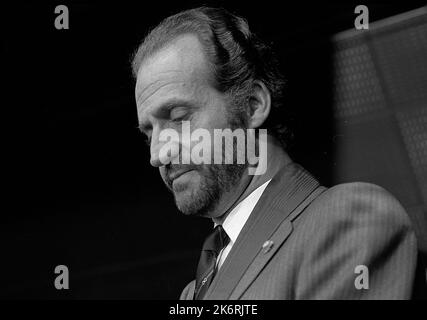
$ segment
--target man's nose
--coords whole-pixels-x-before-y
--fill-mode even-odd
[[[150,164],[155,167],[160,167],[168,164],[175,158],[179,156],[179,141],[159,141],[159,134],[153,132],[150,147]]]

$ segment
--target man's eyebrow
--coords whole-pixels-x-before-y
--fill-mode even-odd
[[[170,113],[171,110],[178,107],[182,108],[193,109],[197,106],[192,102],[187,100],[177,99],[172,99],[160,105],[160,107],[155,110],[154,114],[157,116],[163,116]]]
[[[181,108],[194,109],[196,108],[196,104],[190,101],[178,99],[172,99],[163,103],[157,108],[155,110],[153,113],[154,116],[160,118],[168,116],[172,110],[172,109],[180,107]],[[140,121],[138,125],[138,129],[142,132],[147,131],[151,126],[150,124],[145,122],[146,121]]]

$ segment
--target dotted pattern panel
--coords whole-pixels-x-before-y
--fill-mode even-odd
[[[396,121],[392,121],[392,118],[385,117],[370,120],[349,122],[345,125],[338,125],[338,134],[335,140],[335,145],[336,149],[335,154],[336,165],[334,169],[336,183],[355,181],[362,181],[375,183],[385,188],[393,194],[406,208],[410,208],[419,205],[421,200],[419,196],[419,186],[414,176],[414,172],[403,144],[399,128]]]
[[[358,41],[358,43],[352,39],[339,41],[336,45],[336,50],[334,56],[334,96],[335,116],[338,118],[350,118],[356,116],[361,115],[384,108],[384,99],[380,85],[369,50],[368,46]]]
[[[334,64],[335,70],[334,107],[339,137],[336,142],[336,181],[349,181],[360,180],[372,182],[383,186],[399,199],[408,211],[415,225],[420,248],[427,250],[427,218],[425,209],[427,204],[427,14],[421,13],[406,19],[391,20],[362,34],[351,32],[334,40],[335,47]]]
[[[427,203],[427,103],[424,107],[405,112],[401,112],[397,113],[397,118],[404,140],[405,144],[411,163],[419,184],[424,201]]]
[[[419,25],[411,26],[399,26],[399,30],[387,30],[384,32],[376,34],[372,37],[372,43],[377,59],[377,63],[383,76],[387,92],[390,96],[392,104],[397,110],[417,106],[427,101],[427,14],[423,21],[416,20]]]

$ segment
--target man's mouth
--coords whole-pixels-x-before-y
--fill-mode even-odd
[[[184,169],[176,171],[175,171],[170,174],[169,177],[170,181],[172,181],[172,182],[178,178],[186,173],[187,173],[194,170],[195,169]]]

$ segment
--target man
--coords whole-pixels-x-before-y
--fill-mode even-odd
[[[149,139],[152,166],[159,167],[162,179],[173,194],[178,209],[187,215],[199,215],[213,220],[215,228],[204,244],[197,270],[196,279],[188,284],[181,294],[181,299],[404,299],[410,297],[416,260],[416,240],[406,213],[397,200],[380,187],[365,183],[349,183],[326,189],[301,167],[292,161],[286,152],[287,131],[277,113],[282,107],[283,82],[271,51],[250,31],[246,21],[221,9],[199,8],[179,13],[166,19],[147,36],[134,55],[133,70],[137,80],[135,92],[140,129]],[[256,139],[259,157],[248,156],[244,162],[214,163],[207,161],[219,155],[220,159],[231,155],[234,161],[248,147],[234,143],[224,148],[216,141],[203,151],[205,161],[196,163],[194,150],[198,141],[185,139],[183,122],[191,125],[191,132],[202,129],[211,137],[217,129],[244,129],[251,134],[257,130]],[[258,160],[256,168],[266,167],[261,174],[250,174],[254,158]],[[191,161],[184,163],[184,153],[190,151]],[[262,129],[267,129],[267,139],[262,139]]]

